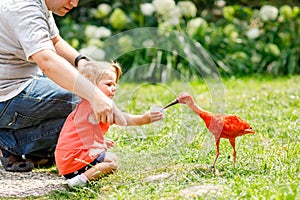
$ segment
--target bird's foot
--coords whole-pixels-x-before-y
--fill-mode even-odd
[[[220,171],[218,169],[217,170],[213,164],[210,168],[211,168],[211,171],[213,171],[215,175],[219,175],[217,176],[221,175]]]
[[[215,166],[213,165],[209,167],[209,171],[212,172],[216,171],[215,170]]]
[[[221,174],[219,170],[217,169],[215,169],[214,173],[216,174],[214,175],[220,176]]]

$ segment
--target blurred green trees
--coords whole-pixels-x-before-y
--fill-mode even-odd
[[[80,6],[64,17],[55,17],[62,35],[73,46],[94,59],[106,59],[107,52],[105,52],[107,39],[119,33],[123,33],[129,30],[142,27],[156,27],[160,30],[176,31],[186,35],[203,46],[216,64],[223,76],[239,76],[259,73],[260,74],[284,75],[300,73],[300,1],[247,1],[243,0],[237,1],[224,1],[220,0],[214,1],[198,0],[188,1],[160,0],[146,1],[142,0],[138,1],[123,0],[119,1],[100,1],[87,0],[80,2]],[[178,56],[176,52],[153,49],[142,48],[131,52],[130,45],[137,39],[127,35],[124,37],[120,37],[117,42],[118,48],[127,53],[117,58],[126,71],[138,65],[149,65],[148,72],[141,73],[153,73],[149,77],[159,82],[166,70],[162,69],[166,66],[170,67],[182,74],[191,77],[195,74],[193,70],[189,65],[189,59]],[[156,63],[156,67],[152,68],[150,63]]]

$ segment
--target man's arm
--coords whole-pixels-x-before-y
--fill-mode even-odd
[[[49,78],[65,89],[79,96],[88,100],[91,104],[98,120],[104,122],[108,121],[111,122],[113,121],[112,100],[109,98],[99,89],[87,79],[80,74],[68,61],[74,59],[73,56],[76,57],[76,50],[72,50],[68,49],[71,51],[67,58],[65,59],[57,54],[51,50],[42,50],[32,55],[31,57],[45,74]],[[66,51],[59,48],[58,47],[60,54],[67,55]]]
[[[56,50],[57,54],[64,58],[71,64],[74,66],[75,62],[74,64],[75,59],[79,54],[79,52],[66,42],[61,36],[58,36],[54,38],[53,37],[52,41]],[[80,59],[78,63],[80,65],[85,63],[83,62],[87,62],[88,61],[84,59]]]

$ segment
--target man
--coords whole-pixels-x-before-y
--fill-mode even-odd
[[[60,130],[66,118],[79,100],[78,96],[87,99],[90,103],[98,119],[103,122],[112,122],[116,120],[123,120],[123,116],[119,113],[113,102],[88,80],[79,74],[75,67],[86,63],[86,57],[81,55],[60,36],[52,14],[64,16],[73,8],[78,6],[78,0],[6,0],[0,2],[0,146],[3,155],[0,159],[3,166],[7,171],[30,171],[34,167],[32,159],[37,157],[39,158],[52,157]]]

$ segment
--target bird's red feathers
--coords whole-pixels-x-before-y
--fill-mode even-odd
[[[218,138],[229,138],[227,139],[233,138],[244,135],[244,134],[251,133],[251,126],[246,122],[239,117],[234,115],[228,114],[215,114],[208,112],[201,112],[200,117],[202,118],[210,132],[211,132]]]
[[[229,114],[217,114],[203,110],[195,103],[191,95],[185,92],[183,92],[177,96],[176,100],[175,100],[164,107],[164,109],[170,106],[174,105],[178,103],[185,104],[190,107],[191,110],[202,118],[210,132],[214,135],[216,143],[217,150],[216,151],[216,156],[213,165],[213,168],[215,164],[219,155],[219,146],[220,138],[228,138],[234,150],[233,156],[234,158],[234,164],[236,163],[236,159],[235,140],[236,137],[251,133],[254,134],[255,132],[246,121],[237,116]]]

